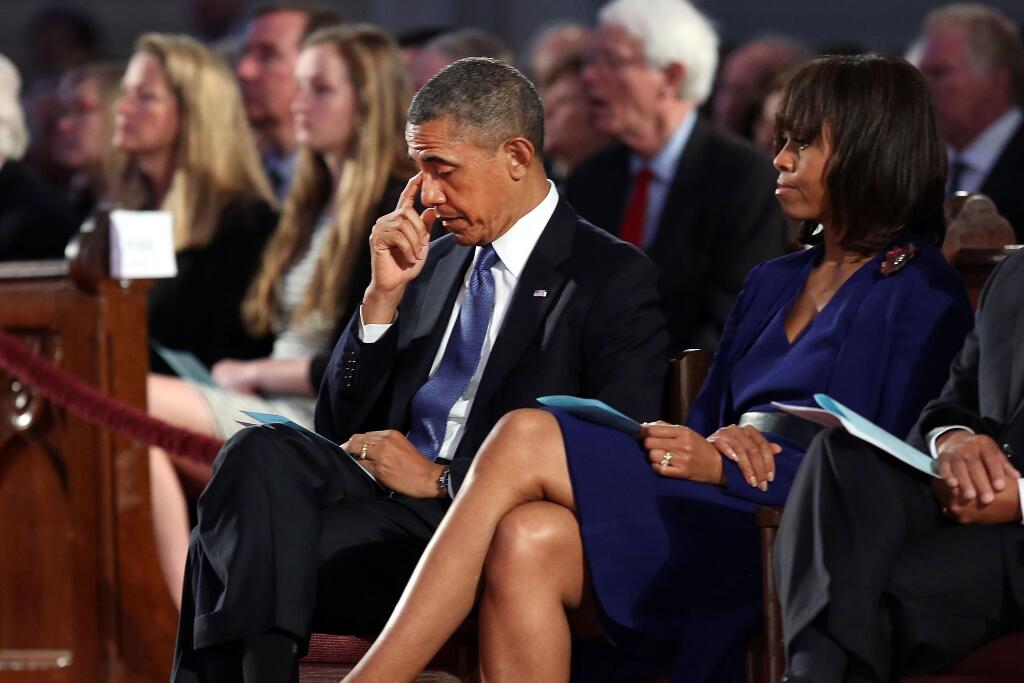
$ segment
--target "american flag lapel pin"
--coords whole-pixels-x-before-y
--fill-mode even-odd
[[[533,292],[533,297],[538,298],[545,298],[549,292],[545,289],[535,289]]]

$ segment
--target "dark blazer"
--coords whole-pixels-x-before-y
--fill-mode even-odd
[[[498,419],[513,409],[536,406],[535,398],[546,394],[571,394],[598,398],[643,421],[659,416],[667,361],[667,337],[659,304],[654,266],[637,249],[612,237],[581,220],[564,200],[560,201],[523,270],[480,383],[468,420],[451,466],[453,488],[457,491],[477,450]],[[358,318],[354,316],[332,355],[319,395],[315,419],[316,431],[340,444],[354,433],[391,428],[408,431],[410,398],[426,380],[474,249],[458,245],[450,235],[432,242],[424,270],[405,292],[396,323],[375,344],[365,344],[358,339]],[[547,296],[534,296],[538,290],[546,290]]]
[[[991,198],[999,210],[1014,228],[1018,243],[1024,242],[1024,192],[1021,192],[1021,184],[1024,177],[1024,122],[1022,122],[1001,153],[979,190]]]
[[[31,175],[19,161],[7,160],[0,167],[0,260],[63,259],[64,247],[77,227],[72,215],[71,209],[63,197],[52,191]]]
[[[178,272],[177,277],[155,281],[148,294],[148,320],[151,337],[167,347],[190,351],[208,367],[225,358],[248,359],[263,357],[271,352],[273,336],[252,337],[243,324],[241,306],[245,295],[260,266],[264,247],[276,224],[277,214],[265,201],[254,196],[241,196],[228,204],[222,211],[214,237],[207,246],[185,249],[176,254]],[[155,371],[163,371],[166,367],[156,354],[150,354]]]
[[[658,232],[647,251],[660,272],[659,285],[664,298],[673,353],[688,347],[715,348],[728,314],[748,272],[758,263],[785,253],[786,222],[773,194],[777,175],[768,160],[748,143],[723,132],[699,118],[680,157],[660,219]],[[630,149],[622,144],[608,147],[580,165],[565,182],[565,195],[582,217],[617,235],[632,187],[629,172]]]
[[[975,327],[967,336],[963,349],[952,365],[948,380],[940,396],[927,405],[912,433],[912,442],[923,449],[928,432],[940,426],[963,425],[1011,446],[1017,468],[1021,470],[1024,451],[1024,322],[1024,251],[1008,257],[993,273],[982,292],[977,311]],[[1010,523],[1002,528],[1006,560],[1017,604],[1024,607],[1024,527]]]

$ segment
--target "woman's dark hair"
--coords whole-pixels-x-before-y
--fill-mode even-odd
[[[921,73],[902,58],[873,53],[859,55],[831,55],[809,61],[796,70],[785,89],[775,124],[776,134],[808,140],[827,133],[832,152],[825,171],[830,214],[844,248],[867,253],[881,249],[909,232],[941,243],[945,229],[943,207],[947,163],[946,152],[938,133],[931,92]],[[817,222],[808,220],[799,239],[807,243]]]

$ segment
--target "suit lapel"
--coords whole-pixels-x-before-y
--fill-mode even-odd
[[[407,310],[403,309],[400,315],[410,317],[400,325],[398,347],[409,352],[400,354],[390,412],[394,425],[404,424],[409,404],[414,392],[425,382],[444,333],[467,268],[474,252],[473,248],[453,245],[452,249],[438,260],[427,286],[419,290],[421,297],[413,300]]]
[[[576,216],[566,201],[560,200],[555,212],[542,233],[521,274],[494,346],[489,357],[475,397],[468,422],[472,422],[478,411],[488,404],[495,390],[500,386],[535,336],[546,315],[573,289],[565,287],[566,277],[557,267],[570,257]],[[536,290],[547,290],[547,297],[533,296]]]
[[[1012,357],[1007,397],[1007,407],[1005,424],[1010,424],[1024,412],[1024,315],[1019,314],[1024,304],[1024,293],[1018,291],[1013,293],[1016,300],[1008,310],[1017,311],[1012,339],[1012,347],[1014,351]]]
[[[658,230],[647,250],[651,258],[661,269],[678,261],[678,250],[686,244],[686,237],[699,223],[699,211],[704,202],[703,193],[702,169],[706,168],[709,137],[708,124],[698,117],[677,163],[658,222]]]

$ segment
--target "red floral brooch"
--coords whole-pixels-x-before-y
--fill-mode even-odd
[[[890,248],[885,254],[885,258],[880,265],[880,270],[883,276],[888,276],[902,269],[916,255],[917,247],[913,243],[905,246],[896,245]]]

